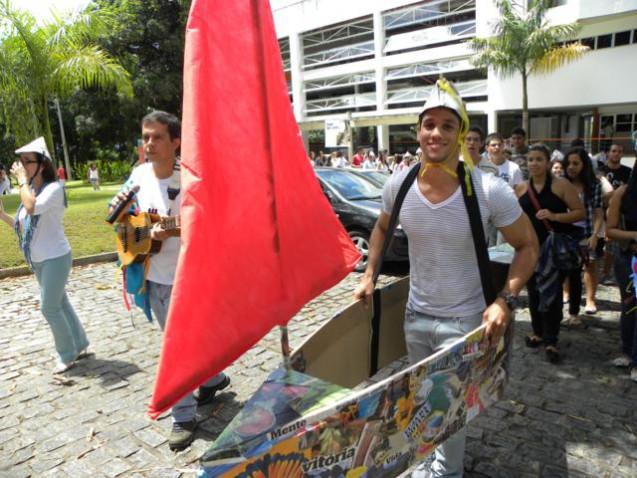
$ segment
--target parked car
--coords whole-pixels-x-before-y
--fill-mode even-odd
[[[348,170],[372,182],[378,187],[382,189],[386,181],[390,178],[390,173],[371,169],[356,169],[352,168]]]
[[[331,204],[337,216],[347,231],[363,257],[355,269],[360,272],[365,270],[368,260],[370,236],[374,226],[380,214],[382,202],[381,197],[382,189],[370,180],[349,170],[325,167],[314,169],[320,184]],[[394,238],[385,258],[388,261],[403,261],[408,260],[407,237],[399,226],[394,233]]]

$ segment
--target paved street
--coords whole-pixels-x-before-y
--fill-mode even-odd
[[[75,268],[69,286],[70,297],[87,329],[93,354],[57,382],[51,374],[53,345],[48,326],[38,311],[38,289],[32,276],[0,280],[0,477],[193,477],[199,457],[279,361],[278,331],[269,335],[231,367],[232,385],[215,403],[198,410],[201,427],[193,447],[176,455],[168,450],[166,439],[170,426],[169,416],[153,422],[144,415],[151,393],[161,340],[159,329],[136,312],[133,318],[124,310],[116,269],[112,263]],[[637,385],[630,381],[626,370],[615,369],[609,362],[618,352],[618,293],[613,289],[602,287],[599,295],[601,311],[595,319],[587,319],[588,329],[562,330],[561,345],[566,359],[558,366],[548,365],[541,351],[525,349],[522,337],[531,329],[526,309],[518,314],[511,381],[504,399],[470,425],[466,459],[467,477],[637,477]],[[359,275],[354,274],[306,306],[290,325],[292,346],[296,345],[338,309],[348,303]]]

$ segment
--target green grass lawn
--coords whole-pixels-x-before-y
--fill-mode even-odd
[[[102,185],[100,191],[93,191],[91,186],[80,181],[67,182],[68,209],[66,211],[64,222],[66,235],[70,242],[73,256],[78,257],[105,252],[115,251],[115,241],[111,226],[105,222],[108,201],[116,194],[120,186],[116,184],[110,184]],[[24,260],[15,234],[4,222],[0,222],[0,269],[2,268],[24,265]],[[5,209],[10,215],[14,216],[19,204],[19,199],[18,195],[1,196]]]

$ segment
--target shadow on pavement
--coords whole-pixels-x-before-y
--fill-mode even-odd
[[[110,390],[117,388],[119,384],[127,384],[127,378],[142,371],[136,364],[130,362],[119,360],[100,359],[96,358],[94,354],[90,354],[85,358],[77,361],[76,365],[63,375],[69,378],[82,376],[83,377],[99,377],[100,382],[100,386]]]

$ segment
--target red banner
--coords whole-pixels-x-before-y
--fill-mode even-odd
[[[184,98],[182,138],[182,246],[150,413],[154,418],[208,379],[224,369],[253,345],[275,325],[283,325],[307,302],[342,279],[358,263],[359,255],[324,195],[309,162],[291,108],[269,2],[265,0],[193,0],[187,28],[184,70]]]

